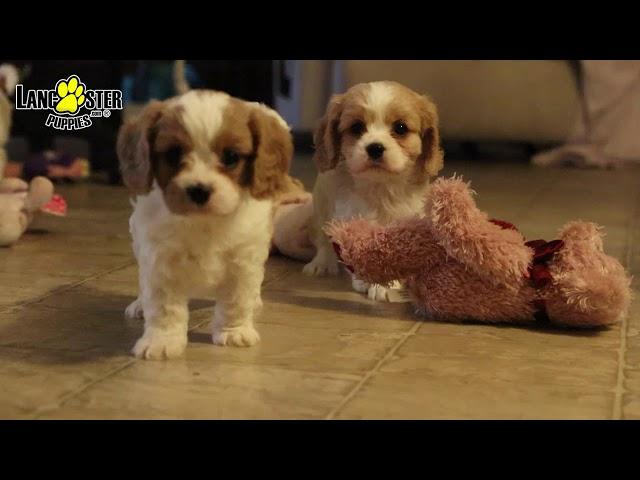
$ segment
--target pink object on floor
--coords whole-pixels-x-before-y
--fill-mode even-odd
[[[66,216],[67,212],[67,204],[63,197],[57,194],[54,194],[51,200],[46,204],[41,207],[41,211],[45,213],[51,214],[57,216]]]
[[[542,319],[567,327],[600,327],[618,322],[630,306],[630,278],[619,261],[603,252],[602,229],[593,223],[572,220],[557,232],[557,240],[549,242],[542,240],[526,242],[523,236],[507,222],[493,221],[475,205],[470,187],[459,178],[436,180],[426,199],[424,216],[403,221],[384,227],[360,219],[344,222],[334,222],[325,230],[337,246],[337,252],[343,263],[351,267],[358,277],[370,283],[386,284],[398,280],[404,283],[418,311],[430,318],[447,321],[466,321],[529,323]]]

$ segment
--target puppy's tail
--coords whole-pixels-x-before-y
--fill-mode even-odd
[[[186,77],[186,60],[176,60],[174,63],[173,75],[174,85],[177,94],[181,95],[188,92],[190,89],[190,87]]]

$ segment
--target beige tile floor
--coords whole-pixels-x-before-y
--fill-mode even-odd
[[[596,334],[495,326],[442,324],[417,320],[406,305],[372,303],[350,289],[346,279],[309,279],[300,274],[301,264],[278,257],[270,259],[264,287],[265,308],[258,325],[264,342],[251,349],[220,348],[210,344],[208,329],[213,303],[205,299],[192,302],[190,342],[184,359],[165,362],[137,361],[127,353],[142,330],[142,322],[125,320],[121,313],[136,294],[136,268],[130,250],[126,221],[130,210],[124,189],[95,185],[79,185],[59,188],[71,204],[68,218],[40,217],[17,246],[0,250],[0,418],[36,419],[93,418],[162,418],[431,419],[556,418],[621,419],[640,418],[640,306],[636,301],[628,318],[619,326]],[[494,216],[514,221],[528,237],[551,238],[564,221],[578,217],[599,222],[607,228],[606,248],[634,274],[640,271],[640,169],[610,172],[536,169],[520,163],[494,162],[465,163],[450,160],[444,174],[459,173],[472,180],[481,206]],[[310,186],[314,178],[308,157],[300,157],[293,168]]]

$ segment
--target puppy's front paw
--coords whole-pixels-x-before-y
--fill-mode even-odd
[[[186,333],[169,332],[161,331],[154,329],[148,329],[144,334],[136,343],[132,351],[134,357],[152,360],[158,360],[176,358],[182,355],[187,345],[187,337]]]
[[[323,256],[315,255],[317,256],[303,268],[303,273],[310,276],[322,276],[328,274],[337,275],[339,271],[338,263],[331,259]]]
[[[142,306],[138,297],[137,299],[130,304],[125,310],[125,318],[130,319],[143,319],[144,316]]]
[[[226,346],[231,346],[248,347],[254,345],[260,341],[260,337],[258,332],[253,326],[249,325],[250,326],[244,326],[229,328],[214,329],[212,336],[213,343],[217,345]]]
[[[367,291],[367,295],[369,299],[382,302],[399,303],[406,303],[410,301],[408,296],[402,286],[395,282],[392,287],[386,287],[375,284],[370,286]]]

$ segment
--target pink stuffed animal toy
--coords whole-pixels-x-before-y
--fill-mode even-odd
[[[541,321],[569,327],[598,327],[613,324],[626,312],[630,302],[630,280],[620,262],[604,253],[600,228],[594,224],[577,221],[568,223],[558,233],[559,239],[551,242],[540,240],[526,242],[523,236],[509,223],[490,219],[475,205],[469,185],[456,177],[435,181],[425,203],[425,216],[384,227],[373,225],[361,219],[328,225],[327,231],[342,262],[366,282],[385,284],[395,280],[403,281],[419,312],[437,320],[527,323]]]

